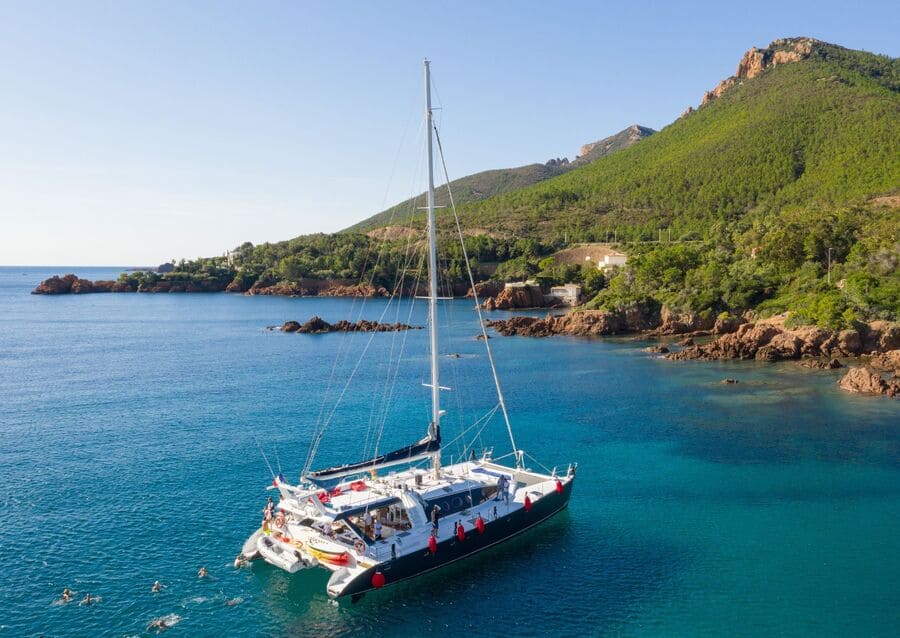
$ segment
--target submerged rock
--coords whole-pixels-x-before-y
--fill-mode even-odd
[[[655,345],[644,348],[645,353],[646,352],[660,354],[666,354],[670,352],[668,347],[661,345]]]
[[[800,361],[800,365],[812,369],[822,369],[822,370],[843,368],[844,366],[838,359],[833,358],[829,360],[815,359],[805,359]]]

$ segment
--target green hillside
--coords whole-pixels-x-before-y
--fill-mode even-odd
[[[571,163],[566,159],[553,159],[544,164],[532,164],[515,168],[488,170],[454,180],[450,184],[456,203],[461,204],[482,200],[501,194],[521,189],[562,174],[626,148],[655,132],[651,129],[637,125],[633,125],[616,134],[582,147],[582,154]],[[364,231],[383,226],[394,220],[407,218],[425,203],[425,193],[405,201],[362,221],[347,229],[349,231]],[[436,204],[441,207],[450,204],[446,188],[440,188],[436,194]]]
[[[461,208],[468,224],[553,239],[565,234],[587,240],[613,224],[652,238],[659,226],[672,226],[674,236],[702,237],[722,222],[731,222],[758,208],[775,209],[794,204],[832,205],[863,201],[869,195],[889,192],[900,187],[900,60],[820,44],[815,58],[767,69],[758,77],[740,83],[709,104],[680,119],[639,145],[546,182]]]

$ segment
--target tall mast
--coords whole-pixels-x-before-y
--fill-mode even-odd
[[[440,405],[437,299],[438,295],[438,271],[434,195],[433,146],[433,133],[430,76],[430,62],[426,59],[424,63],[425,103],[425,123],[428,185],[427,200],[428,233],[429,241],[429,307],[430,329],[432,417],[433,436],[439,436],[441,411]],[[440,449],[433,456],[433,466],[436,478],[440,472]]]

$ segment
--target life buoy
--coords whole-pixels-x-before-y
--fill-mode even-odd
[[[365,552],[365,544],[360,540],[356,540],[354,543],[354,548],[358,554],[363,555]]]
[[[285,518],[283,513],[279,512],[276,516],[274,522],[275,526],[280,528],[284,526],[285,522]]]

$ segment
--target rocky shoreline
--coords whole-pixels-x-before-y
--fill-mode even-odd
[[[850,392],[900,397],[900,324],[878,321],[866,324],[859,323],[853,329],[831,330],[810,326],[790,328],[784,325],[784,316],[755,321],[750,317],[724,316],[712,319],[663,311],[657,316],[648,308],[637,305],[617,312],[594,310],[577,310],[564,314],[541,317],[523,316],[487,321],[487,325],[503,336],[545,337],[555,335],[580,336],[603,336],[633,333],[650,339],[677,335],[683,338],[672,344],[652,346],[644,350],[675,361],[694,360],[753,360],[770,362],[796,360],[806,367],[816,369],[836,369],[844,366],[837,357],[857,359],[860,364],[850,368],[839,383],[841,389]],[[707,343],[695,344],[694,337],[715,337]],[[679,345],[682,349],[670,353],[668,345]]]
[[[381,323],[364,319],[354,322],[340,320],[333,324],[329,323],[315,315],[303,324],[296,321],[287,321],[281,326],[269,326],[268,330],[277,330],[287,333],[310,334],[322,334],[336,332],[392,332],[422,329],[422,326],[413,326],[401,323]]]
[[[303,297],[320,296],[345,297],[389,297],[389,291],[381,286],[355,284],[332,280],[311,280],[293,284],[254,285],[249,288],[244,288],[237,284],[219,279],[196,279],[190,280],[164,279],[148,284],[136,285],[128,282],[104,280],[91,281],[71,273],[63,276],[53,276],[41,282],[31,293],[37,295],[87,294],[96,293],[186,293],[209,292],[230,292],[250,295]]]

